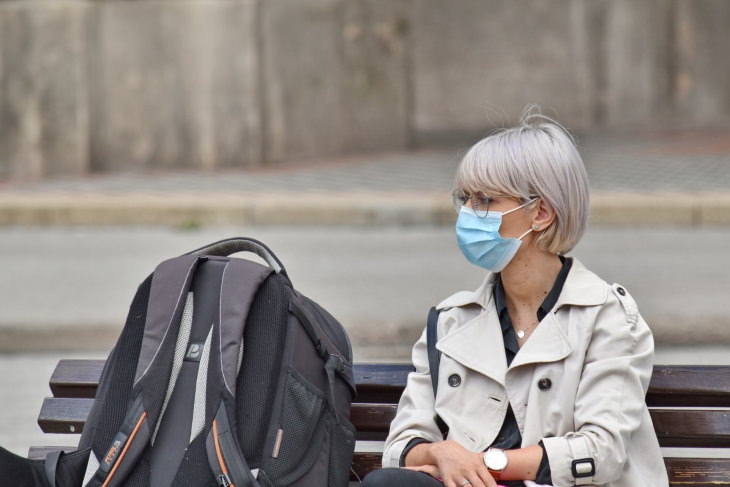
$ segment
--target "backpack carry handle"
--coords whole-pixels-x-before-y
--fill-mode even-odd
[[[228,256],[240,252],[251,252],[257,255],[266,261],[269,266],[277,273],[283,274],[288,277],[287,273],[282,263],[270,249],[264,244],[257,240],[245,237],[235,237],[228,239],[222,240],[200,248],[190,252],[190,254],[220,256]]]

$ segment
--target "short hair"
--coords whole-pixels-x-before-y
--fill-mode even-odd
[[[543,115],[534,107],[529,107],[523,114],[517,126],[501,129],[474,144],[463,158],[457,170],[455,181],[456,187],[471,193],[482,191],[488,195],[492,194],[510,196],[527,202],[532,196],[539,196],[556,211],[555,221],[537,236],[535,241],[538,248],[556,254],[565,254],[577,244],[586,229],[590,211],[590,196],[588,179],[582,159],[579,154],[574,140],[564,127],[552,119]]]

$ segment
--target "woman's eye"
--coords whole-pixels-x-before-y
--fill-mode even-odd
[[[488,206],[490,204],[491,200],[489,197],[478,197],[477,200],[480,207],[484,206]]]

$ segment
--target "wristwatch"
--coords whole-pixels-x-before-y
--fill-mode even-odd
[[[499,481],[503,471],[505,470],[508,464],[508,458],[506,453],[504,450],[497,448],[488,448],[482,457],[485,465],[494,479]]]

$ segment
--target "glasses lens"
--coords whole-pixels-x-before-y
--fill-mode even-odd
[[[486,218],[489,209],[491,198],[480,192],[473,195],[471,199],[471,204],[477,215],[481,218]]]
[[[452,193],[452,197],[454,208],[457,214],[459,213],[462,207],[466,204],[470,197],[461,189],[455,189]]]

